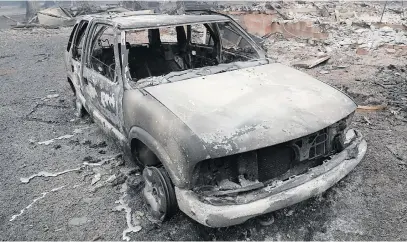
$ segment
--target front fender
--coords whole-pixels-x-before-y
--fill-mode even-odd
[[[160,159],[170,176],[174,184],[180,188],[190,188],[192,177],[192,171],[197,162],[208,159],[208,154],[205,147],[200,139],[175,115],[166,107],[150,95],[143,93],[138,90],[128,90],[124,92],[123,103],[123,109],[125,128],[130,144],[132,139],[136,138],[147,146]]]

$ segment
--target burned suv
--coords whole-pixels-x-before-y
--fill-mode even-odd
[[[266,57],[265,53],[235,21],[225,15],[197,13],[181,15],[163,15],[130,12],[126,15],[104,16],[87,16],[77,21],[70,36],[66,54],[66,65],[69,83],[75,96],[77,113],[81,115],[86,112],[109,134],[115,137],[123,148],[126,161],[136,162],[142,169],[145,182],[143,194],[153,216],[162,220],[170,217],[178,208],[195,220],[207,226],[220,227],[242,223],[252,217],[283,208],[323,192],[348,174],[361,160],[365,154],[367,145],[360,132],[348,128],[357,105],[350,98],[334,88],[292,68],[273,62]]]

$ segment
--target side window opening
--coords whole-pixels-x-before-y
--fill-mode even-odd
[[[136,30],[128,31],[126,33],[126,47],[128,50],[128,64],[132,78],[136,80],[152,76],[158,76],[167,74],[173,71],[180,71],[188,68],[188,57],[186,56],[187,52],[185,48],[187,42],[185,30],[184,26],[172,26],[153,29]]]
[[[81,61],[82,48],[83,48],[85,38],[84,37],[85,34],[88,26],[88,21],[82,21],[79,25],[79,26],[78,32],[73,43],[72,54],[73,59],[78,60],[76,61]]]
[[[87,65],[102,75],[106,77],[113,82],[117,81],[116,80],[115,75],[115,66],[114,43],[114,29],[110,26],[101,24],[96,26],[91,39],[92,41]]]
[[[69,52],[72,45],[73,37],[75,35],[78,25],[79,24],[75,24],[71,33],[69,39],[67,47],[67,51]]]

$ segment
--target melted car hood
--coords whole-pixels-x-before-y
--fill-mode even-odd
[[[270,146],[298,138],[320,130],[344,118],[356,109],[356,105],[350,98],[334,88],[298,70],[279,64],[270,64],[190,79],[182,81],[149,87],[144,89],[183,121],[203,142],[210,158],[214,158]]]

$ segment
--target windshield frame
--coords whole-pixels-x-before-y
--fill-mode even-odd
[[[210,21],[202,22],[198,21],[195,23],[188,23],[188,25],[197,24],[208,24],[210,27],[213,23],[216,29],[213,29],[219,37],[219,28],[218,23],[227,23],[235,27],[235,30],[237,30],[239,35],[241,35],[250,45],[257,53],[258,57],[257,59],[255,58],[247,61],[263,60],[267,58],[266,53],[251,37],[236,21],[231,18],[227,20],[215,21]],[[121,56],[122,62],[123,72],[125,76],[124,78],[125,86],[127,87],[134,86],[130,84],[136,81],[132,79],[128,65],[128,56],[129,52],[126,47],[126,33],[134,31],[143,30],[154,29],[151,27],[144,27],[142,28],[138,28],[120,29],[121,33]],[[160,26],[156,28],[168,27],[172,27],[181,26],[178,24],[173,25],[169,24],[170,25]],[[219,51],[220,56],[222,53],[222,38],[220,38]],[[152,77],[142,78],[137,80],[136,83],[141,80],[151,78],[155,76],[150,76]],[[207,67],[195,68],[196,69],[207,68],[211,66],[205,66]],[[177,71],[174,71],[160,77],[164,77],[169,74]],[[188,70],[193,70],[192,68]],[[188,71],[187,69],[183,71]],[[218,64],[224,64],[220,63]]]
[[[266,59],[267,57],[265,50],[258,45],[253,39],[248,32],[241,27],[234,19],[230,18],[229,17],[229,21],[220,21],[225,23],[228,22],[234,26],[236,27],[239,32],[252,46],[257,52],[259,56],[259,60],[262,59]],[[218,29],[218,25],[216,25],[217,27]],[[219,31],[219,30],[220,29],[216,30]]]

